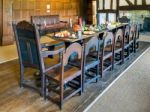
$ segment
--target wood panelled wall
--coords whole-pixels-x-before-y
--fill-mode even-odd
[[[16,21],[25,20],[30,21],[30,17],[34,15],[50,15],[59,14],[61,20],[69,20],[69,18],[73,18],[80,15],[80,4],[82,0],[0,0],[1,1],[3,1],[3,22],[1,18],[0,26],[2,21],[3,24],[0,28],[4,29],[2,30],[4,31],[0,32],[0,36],[2,39],[2,45],[12,44],[14,40],[13,36],[12,27],[12,21]],[[50,5],[50,12],[47,12],[47,5]],[[1,5],[0,3],[0,9],[1,7],[2,3]]]
[[[26,20],[30,20],[30,17],[34,15],[50,15],[59,14],[60,16],[60,18],[64,19],[68,19],[73,17],[79,15],[79,12],[80,0],[14,0],[13,5],[13,19],[16,20],[20,20],[24,19]],[[50,5],[50,12],[47,12],[47,5]]]

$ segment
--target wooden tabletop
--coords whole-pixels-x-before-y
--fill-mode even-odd
[[[125,24],[121,24],[115,27],[110,28],[105,30],[99,31],[101,32],[96,32],[92,34],[84,35],[84,34],[79,38],[64,37],[55,37],[50,34],[45,35],[47,36],[42,36],[40,40],[41,42],[41,44],[57,44],[59,42],[66,42],[71,43],[83,40],[93,37],[95,37],[99,36],[99,34],[109,31],[113,30],[114,29],[122,27],[128,25],[126,22]]]
[[[55,40],[47,36],[42,36],[40,39],[41,46],[42,45],[50,46],[60,44],[58,43],[62,42],[64,41],[56,40]]]
[[[83,35],[80,37],[75,38],[69,37],[65,37],[59,38],[61,37],[56,37],[48,35],[47,36],[52,39],[55,40],[59,41],[70,42],[71,43],[83,40],[93,37],[98,36],[100,32],[96,33],[95,33],[87,35]]]

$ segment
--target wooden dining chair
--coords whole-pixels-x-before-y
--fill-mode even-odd
[[[130,51],[130,44],[131,46],[130,41],[130,35],[129,37],[130,33],[130,26],[128,25],[127,24],[124,30],[123,39],[124,44],[123,42],[124,46],[123,44],[124,49],[123,53],[124,51],[123,58],[123,62],[127,59],[129,59]]]
[[[78,93],[81,94],[82,92],[82,70],[83,56],[82,54],[83,50],[82,46],[78,43],[74,43],[69,46],[68,47],[64,53],[62,54],[61,65],[49,71],[47,71],[45,79],[45,96],[50,99],[56,103],[58,103],[60,107],[60,109],[62,109],[64,102],[68,99],[74,95]],[[80,59],[80,67],[77,67],[72,65],[68,63],[70,57],[73,53],[77,53],[76,57],[79,61]],[[52,94],[54,93],[58,94],[56,95]]]
[[[123,52],[124,54],[123,50],[124,52],[123,45],[123,30],[122,29],[118,29],[116,33],[115,34],[114,48],[114,65],[117,64],[124,62],[123,61]]]
[[[134,41],[136,37],[135,38],[136,34],[136,24],[132,24],[130,27],[129,40],[130,50],[130,54],[133,53],[134,49]]]
[[[44,88],[45,82],[45,73],[55,67],[60,65],[60,62],[56,60],[49,60],[49,58],[46,58],[50,55],[56,55],[63,52],[64,50],[64,48],[60,48],[56,50],[52,51],[48,51],[46,48],[42,49],[42,47],[40,43],[39,33],[37,27],[34,25],[33,25],[26,21],[22,21],[18,23],[17,24],[13,23],[13,28],[15,36],[17,47],[18,54],[19,58],[20,68],[20,86],[23,87],[28,87],[38,91],[43,97],[45,93],[44,94],[45,86]],[[25,69],[29,70],[26,72],[30,72],[32,71],[26,68],[32,68],[39,72],[41,81],[40,80],[41,85],[42,86],[38,87],[33,83],[35,82],[34,80],[30,81],[29,77],[26,77],[26,74]]]
[[[114,46],[114,36],[112,32],[106,32],[106,34],[104,34],[103,39],[103,45],[101,46],[102,48],[101,47],[101,52],[99,56],[100,58],[100,70],[101,78],[105,72],[110,69],[113,69],[113,61],[114,57],[112,56],[114,56],[113,52]]]
[[[99,50],[100,52],[99,47],[99,39],[96,37],[92,37],[88,42],[84,43],[84,49],[83,60],[84,58],[83,63],[83,92],[85,88],[85,86],[86,86],[92,82],[94,81],[98,82],[97,81],[100,76],[99,75]],[[94,53],[95,54],[94,56],[96,57],[93,57],[93,55]]]
[[[136,34],[135,32],[134,45],[134,53],[136,53],[136,52],[139,47],[139,37],[140,29],[140,25],[138,24],[135,25],[136,31],[135,30]]]

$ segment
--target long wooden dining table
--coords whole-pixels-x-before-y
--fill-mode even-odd
[[[120,28],[123,29],[128,25],[130,24],[126,23],[122,24],[124,23],[121,24],[115,27],[110,27],[104,30],[97,32],[96,32],[92,34],[81,34],[83,35],[78,38],[66,37],[56,37],[51,34],[46,34],[48,35],[43,36],[40,38],[41,44],[49,46],[55,45],[59,43],[64,42],[66,44],[68,44],[76,42],[81,42],[82,40],[82,42],[87,39],[94,37],[96,37],[101,36],[99,35],[106,33],[104,32],[112,31],[114,34],[117,30],[118,29]]]

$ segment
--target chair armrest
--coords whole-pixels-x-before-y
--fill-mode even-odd
[[[50,55],[55,55],[61,53],[65,50],[64,48],[60,48],[60,49],[52,51],[47,51],[49,50],[43,51],[41,52],[41,56],[44,57],[48,57]]]
[[[61,42],[54,42],[50,43],[42,44],[41,45],[42,48],[46,48],[49,49],[49,47],[53,47],[60,46],[64,45],[64,42],[60,41]]]
[[[48,71],[60,66],[61,66],[61,63],[59,63],[57,64],[52,66],[48,68],[45,68],[45,72],[49,72]]]

